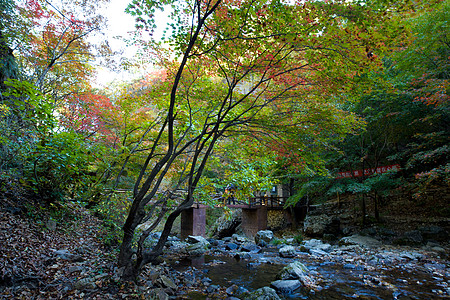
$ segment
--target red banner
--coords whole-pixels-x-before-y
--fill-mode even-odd
[[[374,168],[364,169],[364,174],[365,176],[369,176],[376,173],[378,174],[385,173],[391,170],[396,170],[397,172],[400,168],[400,164],[396,164],[395,165],[381,166],[383,167]],[[336,178],[344,178],[359,177],[363,176],[363,170],[357,170],[353,171],[339,172]]]

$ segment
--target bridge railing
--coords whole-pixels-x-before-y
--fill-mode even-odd
[[[262,196],[258,197],[252,197],[247,201],[238,200],[232,197],[227,198],[223,201],[225,205],[229,205],[248,206],[249,208],[253,207],[266,206],[269,208],[283,208],[285,204],[288,197],[268,196]]]

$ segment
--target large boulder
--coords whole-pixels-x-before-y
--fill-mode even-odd
[[[325,234],[334,234],[336,235],[340,233],[340,222],[339,218],[323,214],[318,215],[307,215],[304,221],[303,227],[303,231],[305,235],[313,237],[321,237]]]
[[[255,236],[255,241],[256,245],[260,246],[264,246],[268,244],[273,240],[274,236],[272,231],[268,230],[260,230],[262,231],[258,231]]]
[[[221,239],[225,237],[228,237],[237,232],[238,232],[238,228],[242,222],[242,209],[236,209],[232,211],[231,217],[225,214],[218,219],[214,224],[212,229],[212,233],[211,235],[215,238]]]
[[[275,290],[269,287],[265,287],[258,289],[246,296],[245,299],[250,300],[279,300],[280,298],[277,294]]]
[[[339,245],[342,246],[353,246],[355,245],[366,248],[377,248],[383,245],[382,244],[379,240],[378,240],[374,238],[365,236],[360,236],[362,235],[355,234],[355,235],[344,237],[339,241]]]

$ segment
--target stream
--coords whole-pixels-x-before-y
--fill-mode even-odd
[[[369,261],[371,253],[366,253],[353,256],[340,255],[323,257],[309,255],[301,252],[294,258],[280,258],[276,248],[266,248],[261,252],[252,254],[250,259],[237,259],[230,253],[214,251],[210,251],[208,255],[197,257],[188,257],[168,262],[174,269],[180,272],[185,272],[189,270],[198,270],[206,277],[210,279],[210,284],[225,288],[235,285],[248,289],[250,292],[269,285],[274,281],[276,276],[286,265],[295,260],[299,261],[307,267],[310,275],[319,279],[320,284],[318,289],[306,289],[302,287],[288,294],[278,294],[283,299],[445,299],[449,299],[449,287],[450,279],[448,269],[448,264],[439,263],[426,257],[416,260],[400,259],[390,252],[385,255],[378,254],[378,262]],[[187,295],[187,299],[214,299],[201,292],[192,292]]]

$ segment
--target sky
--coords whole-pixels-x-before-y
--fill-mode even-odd
[[[109,44],[113,50],[121,52],[121,55],[129,58],[136,54],[137,48],[135,47],[129,46],[122,40],[116,38],[117,36],[128,37],[135,27],[134,17],[126,13],[125,10],[130,1],[118,0],[110,0],[110,1],[103,10],[102,15],[107,18],[107,27],[105,39],[108,39]],[[117,73],[113,72],[104,67],[99,66],[97,70],[97,83],[99,87],[106,87],[110,82],[117,81],[127,81],[140,76],[140,73],[121,71],[123,72]],[[154,38],[161,38],[165,23],[167,24],[168,12],[157,14],[157,24],[160,24],[154,34]]]

